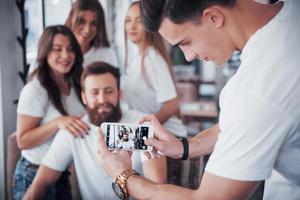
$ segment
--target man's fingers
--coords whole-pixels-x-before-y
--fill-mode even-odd
[[[156,119],[154,115],[146,115],[144,116],[140,119],[138,123],[141,124],[145,123],[146,122],[152,122]]]
[[[102,153],[100,154],[107,152],[109,152],[106,145],[104,138],[104,136],[100,128],[98,128],[99,135],[98,139],[99,149],[99,153]]]
[[[148,152],[144,152],[144,154],[149,161],[151,158],[151,154]]]
[[[150,138],[146,140],[145,139],[145,144],[149,146],[153,146],[153,148],[158,149],[156,150],[160,151],[164,148],[164,144],[163,142],[158,140],[154,138]]]
[[[152,158],[160,158],[163,156],[157,152],[160,152],[158,151],[154,151],[150,152]]]

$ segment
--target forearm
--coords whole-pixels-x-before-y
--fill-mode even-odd
[[[170,117],[177,114],[179,110],[179,99],[177,98],[175,98],[171,100],[164,103],[162,107],[155,115],[157,117],[161,124],[165,123]]]
[[[28,189],[24,198],[26,200],[35,200],[44,199],[45,196],[48,190],[59,178],[62,172],[54,170],[44,165],[40,165],[40,166],[34,179],[29,189]]]
[[[55,134],[58,129],[56,122],[53,120],[41,126],[39,126],[28,131],[24,133],[20,133],[18,130],[18,145],[20,149],[27,149],[32,148],[44,143],[46,141]]]
[[[28,189],[23,199],[24,200],[35,200],[44,199],[45,196],[47,192],[48,188],[48,186],[44,184],[42,184],[38,185],[38,184],[33,182],[33,183]]]
[[[218,123],[216,125],[200,133],[193,137],[189,140],[189,156],[190,158],[193,157],[201,156],[211,154],[214,149],[215,144],[216,144],[219,132],[220,132]]]
[[[159,158],[151,158],[150,160],[146,161],[144,161],[143,166],[143,173],[146,178],[156,183],[166,183],[167,177],[167,165],[166,158],[167,157],[163,156]]]
[[[142,177],[135,175],[133,175],[128,178],[127,183],[127,188],[129,192],[129,195],[137,199],[149,200],[153,199],[154,200],[163,200],[167,199],[180,200],[184,200],[188,199],[190,200],[195,199],[195,190],[192,190],[180,187],[174,185],[164,184],[156,184]]]

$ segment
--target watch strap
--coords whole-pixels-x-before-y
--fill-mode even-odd
[[[181,137],[180,140],[182,142],[183,148],[183,154],[181,158],[179,159],[183,160],[187,160],[189,156],[189,144],[187,138]]]
[[[132,175],[141,175],[138,172],[132,169],[128,169],[124,171],[121,174],[115,178],[115,183],[121,188],[123,192],[125,197],[124,198],[125,200],[129,198],[128,190],[127,189],[126,185],[128,178]]]

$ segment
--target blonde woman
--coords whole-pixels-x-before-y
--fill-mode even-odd
[[[130,4],[125,21],[126,56],[125,65],[126,70],[122,80],[123,82],[122,88],[124,92],[124,99],[131,108],[147,113],[153,113],[166,128],[171,132],[181,137],[185,137],[187,134],[186,130],[180,119],[179,120],[176,116],[179,110],[179,100],[177,96],[175,85],[172,77],[171,62],[161,37],[158,33],[151,33],[146,31],[140,19],[139,1]],[[134,55],[133,59],[129,60],[128,58],[127,39],[137,45],[139,51],[138,55]]]

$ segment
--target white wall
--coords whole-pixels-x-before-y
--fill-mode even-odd
[[[16,40],[16,38],[20,31],[20,16],[14,1],[10,0],[0,0],[0,23],[1,27],[0,34],[0,85],[0,145],[0,199],[5,199],[5,168],[6,146],[7,136],[15,130],[16,122],[16,106],[12,102],[18,98],[19,90],[22,84],[17,74],[19,69],[22,65],[22,61],[21,50]]]

